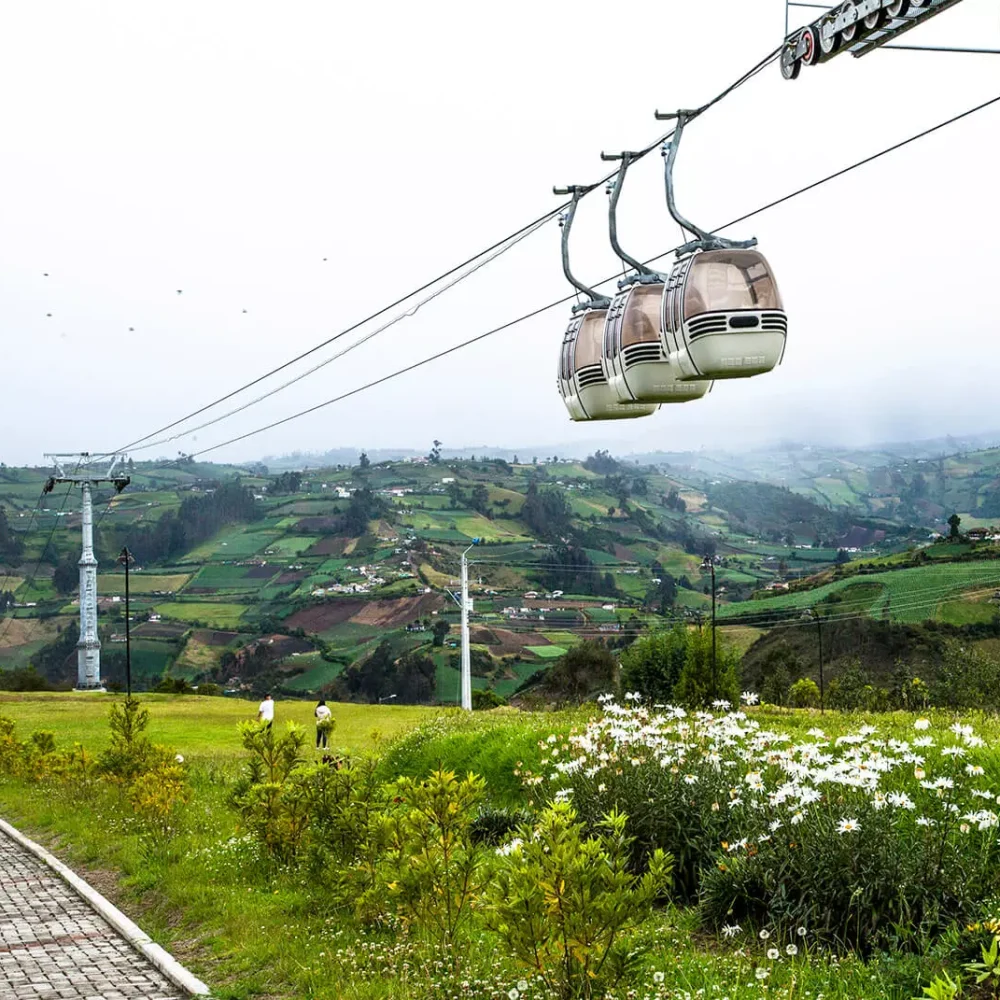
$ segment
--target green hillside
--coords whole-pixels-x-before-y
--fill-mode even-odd
[[[404,689],[423,700],[453,701],[458,688],[456,608],[460,554],[478,541],[469,556],[474,629],[482,630],[475,683],[506,696],[585,637],[622,645],[640,629],[701,620],[711,610],[710,579],[703,557],[714,556],[719,619],[758,622],[815,606],[905,621],[935,616],[961,625],[993,617],[981,591],[1000,584],[1000,562],[951,560],[971,554],[941,545],[934,565],[890,569],[909,547],[926,539],[926,531],[800,489],[663,464],[627,464],[601,452],[588,459],[513,464],[502,459],[413,460],[275,474],[207,464],[135,464],[127,491],[95,494],[95,546],[100,564],[99,613],[104,677],[115,683],[124,677],[124,575],[115,558],[126,544],[136,559],[131,575],[135,675],[140,685],[153,684],[164,674],[252,690],[274,687],[305,695],[337,687],[338,695],[371,698]],[[0,669],[33,663],[54,683],[71,683],[75,676],[74,617],[80,518],[77,498],[57,490],[39,500],[43,469],[0,469],[0,600]],[[764,588],[787,585],[809,589],[763,598]],[[943,467],[964,472],[974,465],[967,456]],[[386,677],[369,676],[384,663]],[[862,579],[859,560],[872,567]]]

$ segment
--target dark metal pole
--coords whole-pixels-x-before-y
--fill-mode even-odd
[[[816,620],[818,635],[819,673],[820,699],[820,704],[821,714],[823,714],[825,709],[825,694],[823,664],[822,631],[822,617],[818,612],[814,612]]]
[[[131,700],[131,669],[130,646],[130,601],[129,578],[129,565],[131,558],[128,548],[124,546],[119,560],[124,562],[125,572],[125,596],[126,638],[126,682],[127,698]]]
[[[713,700],[718,699],[717,675],[716,628],[716,580],[714,558],[711,563],[712,608],[712,668]]]

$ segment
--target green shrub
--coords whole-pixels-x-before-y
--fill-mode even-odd
[[[689,642],[689,630],[681,623],[668,631],[660,631],[638,639],[622,653],[620,664],[620,680],[622,689],[626,691],[637,691],[650,702],[669,702],[674,696],[674,689],[685,663]]]
[[[492,689],[474,689],[472,692],[472,707],[474,711],[489,710],[506,704],[506,701]]]
[[[614,986],[634,958],[622,941],[624,930],[645,920],[654,900],[668,889],[672,859],[660,851],[650,855],[647,873],[639,877],[630,870],[630,841],[626,834],[626,816],[615,811],[606,816],[594,836],[586,837],[585,828],[567,803],[556,803],[544,811],[535,827],[522,829],[522,835],[502,850],[502,860],[486,895],[488,925],[497,932],[512,955],[542,978],[548,987],[563,998],[591,998]]]
[[[456,720],[452,717],[439,717],[395,739],[386,749],[378,769],[384,780],[389,781],[399,776],[422,777],[439,767],[461,772],[471,771],[485,778],[487,799],[492,806],[523,807],[524,794],[520,775],[523,770],[536,768],[540,757],[539,738],[549,731],[544,720],[517,717],[514,713],[496,712]]]
[[[520,809],[496,808],[487,806],[480,809],[472,824],[471,831],[474,842],[497,847],[520,827],[530,822],[531,816],[526,810]]]
[[[98,770],[107,777],[127,783],[132,782],[140,775],[166,764],[170,756],[164,748],[154,744],[145,734],[149,721],[149,713],[136,698],[127,697],[123,702],[113,704],[109,713],[110,744],[97,758]]]
[[[791,707],[798,708],[815,708],[820,706],[820,691],[818,685],[810,679],[802,678],[791,685],[788,691],[788,702]]]
[[[230,796],[230,802],[241,815],[246,826],[272,857],[288,861],[296,856],[309,819],[308,802],[301,784],[290,782],[291,775],[303,760],[304,732],[301,727],[289,723],[285,735],[279,736],[274,727],[258,722],[244,722],[239,727],[243,745],[251,754],[244,774],[236,784]]]
[[[721,857],[703,873],[701,884],[701,917],[714,928],[734,923],[790,929],[808,927],[811,938],[867,953],[878,947],[925,949],[928,940],[956,921],[968,920],[1000,883],[1000,851],[996,839],[997,815],[970,793],[980,783],[970,780],[961,758],[940,753],[943,747],[922,747],[916,777],[905,777],[907,750],[894,757],[872,733],[873,742],[852,740],[828,764],[816,765],[804,799],[797,794],[798,805],[778,807],[759,801],[759,814],[735,826]],[[781,788],[781,775],[766,781],[761,767],[762,796],[768,786]],[[882,784],[869,768],[879,768],[892,777]],[[818,793],[830,781],[828,794]]]
[[[740,667],[741,657],[738,650],[728,645],[720,634],[716,636],[715,664],[713,668],[712,629],[690,630],[685,660],[676,684],[672,700],[678,704],[694,708],[708,707],[720,700],[732,705],[738,704],[740,696]]]
[[[718,718],[669,708],[661,715],[609,705],[604,717],[562,739],[550,737],[540,775],[526,777],[546,797],[568,796],[591,832],[609,809],[634,810],[629,819],[635,871],[658,846],[676,857],[679,888],[688,898],[700,897],[702,920],[714,929],[733,923],[790,930],[805,926],[816,939],[863,952],[888,944],[918,949],[934,934],[954,922],[975,919],[983,902],[1000,892],[1000,851],[996,791],[986,780],[982,742],[969,727],[958,724],[935,736],[928,733],[929,720],[917,720],[913,740],[890,739],[869,726],[831,742],[817,729],[800,739],[766,730],[740,712]]]
[[[474,902],[489,879],[486,863],[491,854],[472,837],[472,822],[484,788],[483,779],[471,774],[461,780],[451,771],[437,770],[422,781],[409,778],[400,779],[396,787],[403,806],[392,816],[389,863],[393,869],[393,879],[389,887],[405,925],[431,935],[443,951],[449,951],[469,920]]]

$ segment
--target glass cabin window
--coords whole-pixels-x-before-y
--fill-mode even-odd
[[[751,251],[709,251],[698,255],[691,267],[685,291],[685,316],[689,318],[700,313],[719,311],[777,309],[783,309],[777,285],[766,261],[761,254]]]
[[[560,358],[560,377],[564,380],[568,381],[572,376],[572,355],[574,338],[571,336],[566,336],[562,346]]]
[[[658,342],[663,288],[662,284],[636,286],[630,295],[621,326],[621,347],[627,347],[634,344]]]
[[[574,364],[576,372],[587,365],[600,364],[606,310],[588,312],[584,318],[583,323],[577,336]]]

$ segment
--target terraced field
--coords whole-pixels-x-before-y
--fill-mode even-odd
[[[154,610],[165,618],[189,622],[203,622],[210,626],[223,629],[238,625],[246,610],[246,606],[241,604],[206,602],[168,602],[157,604]]]
[[[130,572],[129,579],[129,589],[131,594],[142,595],[157,593],[172,593],[180,591],[191,579],[191,573],[162,575],[150,573]],[[98,574],[98,592],[102,594],[125,595],[125,577],[123,573]]]
[[[847,594],[830,608],[831,613],[885,615],[896,621],[915,622],[934,616],[936,609],[971,591],[983,591],[979,596],[988,596],[992,589],[1000,586],[1000,559],[924,566],[852,577],[803,592],[780,595],[772,598],[721,605],[718,612],[720,618],[757,615],[763,612],[808,609],[864,584],[864,589],[856,591],[854,596]]]

